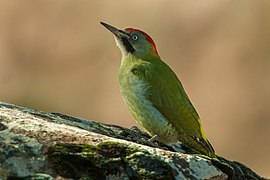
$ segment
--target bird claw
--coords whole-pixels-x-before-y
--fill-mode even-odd
[[[143,140],[143,138],[140,140],[145,143],[142,144],[146,144],[154,147],[158,147],[158,143],[154,141],[157,141],[158,137],[158,135],[154,135],[154,136],[147,140]],[[144,132],[140,130],[137,126],[132,126],[130,129],[130,130],[135,137],[142,136],[145,134]]]
[[[147,141],[151,142],[149,143],[154,143],[154,141],[157,141],[158,137],[158,135],[155,135]]]
[[[147,143],[150,145],[154,147],[158,147],[159,146],[157,142],[156,142],[158,138],[158,135],[154,135],[153,137],[147,140]]]
[[[137,126],[133,126],[130,128],[130,132],[131,131],[137,134],[142,134],[142,132]]]

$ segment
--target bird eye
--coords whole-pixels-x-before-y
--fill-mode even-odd
[[[132,39],[136,41],[137,39],[138,41],[138,36],[137,35],[133,35],[132,38]]]

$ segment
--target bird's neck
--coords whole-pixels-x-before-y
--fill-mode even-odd
[[[159,56],[151,56],[142,58],[138,58],[138,57],[131,53],[128,53],[124,54],[123,52],[121,62],[121,66],[126,66],[139,63],[142,62],[151,62],[152,64],[156,64],[157,62],[157,64],[161,62],[161,58],[160,60]]]
[[[143,61],[132,54],[130,53],[125,53],[127,54],[122,54],[121,64],[121,68],[123,66],[133,65],[131,64],[138,63],[139,61]]]

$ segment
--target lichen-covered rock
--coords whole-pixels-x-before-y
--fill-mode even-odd
[[[231,162],[221,158],[222,162],[197,155],[187,154],[176,152],[165,145],[154,145],[148,142],[148,135],[139,131],[134,131],[121,127],[113,125],[108,125],[66,115],[55,113],[48,113],[4,103],[0,103],[0,179],[24,178],[27,179],[52,179],[61,177],[75,179],[225,179],[230,178],[239,179],[247,177],[254,179],[262,179],[252,171],[241,164],[235,162]]]
[[[219,177],[219,179],[227,179],[227,176],[213,166],[209,160],[208,162],[201,158],[191,157],[181,154],[175,154],[164,151],[164,152],[156,150],[152,152],[144,148],[133,145],[129,145],[124,143],[114,142],[102,142],[95,146],[84,144],[58,144],[49,148],[49,160],[59,175],[72,178],[84,178],[89,177],[105,179],[107,177],[112,177],[138,179],[184,179],[188,178],[193,179],[210,179],[214,177]]]

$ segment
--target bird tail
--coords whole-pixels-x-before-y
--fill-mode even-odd
[[[200,144],[203,148],[202,153],[212,158],[217,158],[215,154],[214,148],[213,147],[207,139],[200,138],[196,138],[196,139]]]

